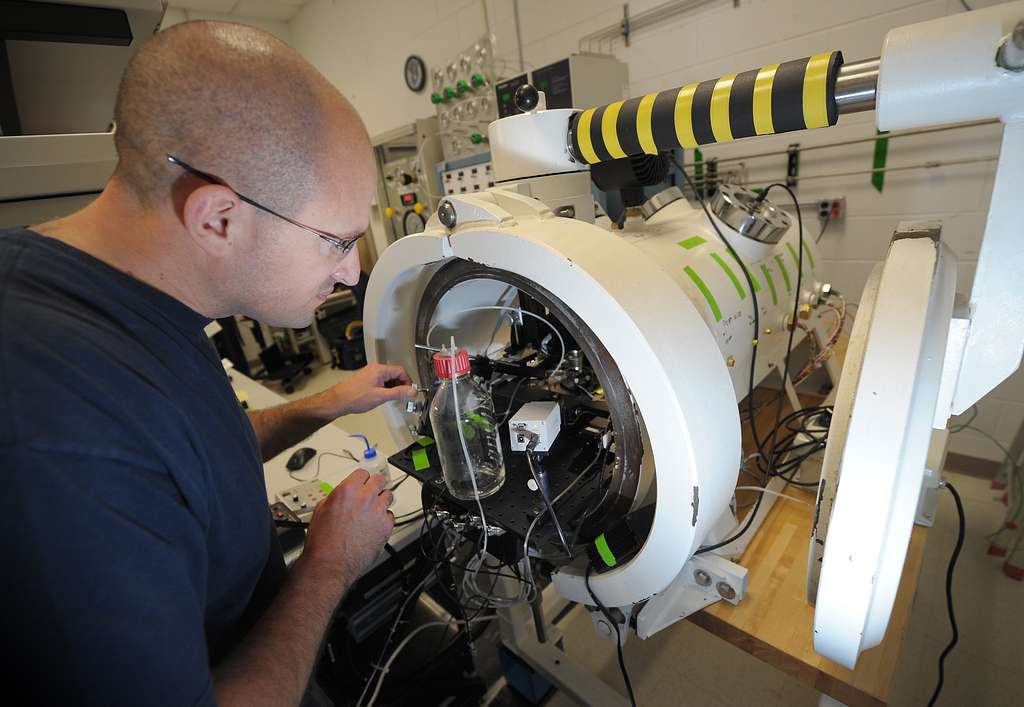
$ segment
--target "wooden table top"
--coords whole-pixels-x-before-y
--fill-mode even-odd
[[[902,578],[884,640],[880,645],[861,654],[856,669],[852,671],[815,653],[812,642],[814,609],[806,600],[806,564],[815,495],[803,489],[789,485],[784,493],[804,498],[813,505],[809,506],[778,499],[738,563],[748,569],[748,593],[737,607],[722,600],[688,617],[692,622],[786,673],[802,683],[851,706],[887,704],[891,693],[923,560],[927,528],[915,525],[909,545]],[[774,405],[766,405],[755,417],[762,437],[772,427],[776,413]],[[754,449],[745,423],[743,432],[745,455]],[[774,397],[773,391],[755,390],[755,400],[765,401]],[[753,501],[754,496],[748,492],[737,492],[740,503]],[[800,395],[805,406],[819,404],[820,400]],[[751,483],[751,479],[741,474],[740,485]],[[785,403],[781,415],[787,414],[791,408]]]

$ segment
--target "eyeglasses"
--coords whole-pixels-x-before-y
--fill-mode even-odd
[[[326,232],[301,223],[277,212],[240,193],[222,180],[208,173],[201,171],[172,155],[166,154],[167,161],[181,168],[187,172],[211,184],[223,186],[231,190],[243,202],[283,220],[316,236],[338,250],[344,255],[349,254],[355,246],[360,236],[347,239],[343,239]]]

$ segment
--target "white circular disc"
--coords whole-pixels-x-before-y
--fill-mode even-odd
[[[877,294],[871,311],[859,313],[858,339],[850,344],[853,354],[843,372],[836,407],[839,419],[835,437],[831,431],[825,457],[832,467],[819,490],[819,517],[811,554],[827,527],[816,599],[814,643],[817,653],[853,669],[861,651],[879,644],[884,636],[901,576],[918,500],[936,407],[955,290],[956,264],[951,252],[938,240],[939,224],[901,225],[879,276]],[[854,384],[843,386],[848,375]]]

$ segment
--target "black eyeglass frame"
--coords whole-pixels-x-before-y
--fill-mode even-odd
[[[165,154],[167,161],[181,168],[187,172],[211,184],[221,186],[231,190],[242,201],[256,208],[285,221],[316,236],[336,248],[344,255],[348,255],[352,250],[361,236],[347,239],[343,239],[329,233],[304,224],[280,213],[240,193],[223,180],[190,165],[174,155]]]

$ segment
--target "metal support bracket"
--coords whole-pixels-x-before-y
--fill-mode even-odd
[[[638,637],[645,639],[684,618],[720,600],[736,605],[744,598],[748,584],[748,574],[747,569],[722,557],[710,553],[692,557],[683,567],[676,579],[662,592],[652,597],[645,605],[637,617],[636,628]]]
[[[799,179],[800,143],[793,143],[788,146],[787,153],[787,170],[786,185],[792,188],[796,187]]]

